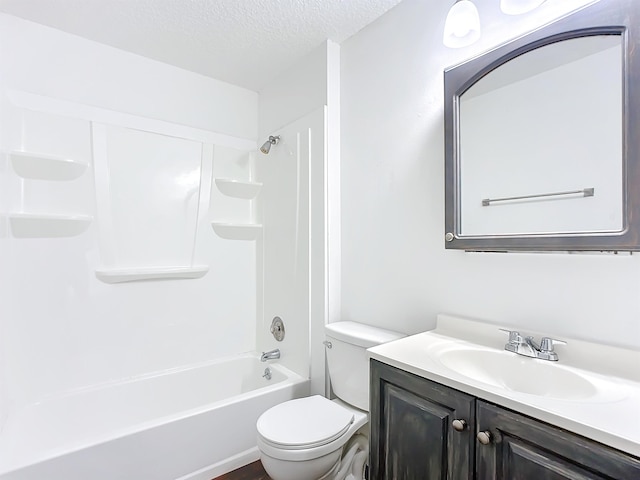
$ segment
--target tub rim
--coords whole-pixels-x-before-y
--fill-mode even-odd
[[[4,467],[0,461],[0,477],[34,465],[113,441],[163,425],[187,419],[204,413],[215,408],[221,408],[236,402],[253,398],[259,396],[256,392],[264,394],[302,383],[309,380],[277,362],[269,362],[264,365],[286,375],[283,380],[266,386],[244,392],[237,395],[175,413],[161,416],[112,431],[105,435],[92,435],[56,448],[46,450],[43,455],[35,455],[28,461],[23,461],[15,463],[9,462]],[[47,396],[22,406],[18,411],[53,400],[57,400],[80,394],[95,393],[110,387],[124,385],[188,371],[245,358],[253,359],[260,365],[260,352],[252,351],[165,369],[128,377],[118,380],[111,380],[68,390]]]

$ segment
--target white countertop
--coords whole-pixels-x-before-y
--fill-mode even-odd
[[[499,331],[502,326],[444,315],[439,315],[436,329],[377,346],[368,350],[370,358],[514,410],[636,456],[640,457],[640,352],[611,346],[594,344],[578,340],[567,339],[567,345],[555,347],[559,357],[559,362],[548,362],[563,368],[578,372],[586,378],[596,387],[597,393],[586,398],[569,399],[523,393],[485,383],[456,372],[439,361],[437,353],[452,348],[486,348],[503,350],[507,337]],[[548,361],[518,356],[524,362],[544,362]],[[533,378],[529,381],[545,381],[541,378]]]

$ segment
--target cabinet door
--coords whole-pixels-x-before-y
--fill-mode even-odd
[[[477,405],[477,430],[490,433],[490,443],[486,445],[478,444],[476,451],[477,478],[484,480],[498,479],[503,480],[590,480],[594,479],[621,480],[640,479],[640,460],[590,440],[506,409],[478,400]]]
[[[373,360],[371,372],[371,403],[370,410],[371,439],[370,480],[467,480],[473,478],[474,421],[475,407],[474,397],[383,364]],[[456,419],[465,421],[466,427],[461,431],[455,430],[451,423]]]

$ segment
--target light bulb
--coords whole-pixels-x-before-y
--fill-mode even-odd
[[[452,6],[447,15],[445,22],[443,38],[443,42],[445,46],[453,48],[460,48],[471,44],[478,40],[480,36],[480,21],[478,11],[475,5],[469,0],[460,0]]]

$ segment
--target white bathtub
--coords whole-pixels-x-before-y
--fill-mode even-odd
[[[309,384],[307,380],[276,364],[261,363],[256,356],[247,354],[214,362],[77,391],[45,400],[22,409],[9,417],[0,433],[0,480],[208,480],[257,459],[255,423],[259,415],[272,406],[289,399],[307,395]],[[271,381],[262,377],[266,366],[272,370]]]

